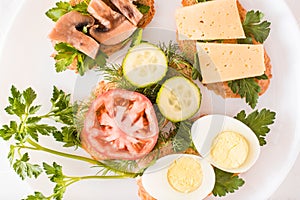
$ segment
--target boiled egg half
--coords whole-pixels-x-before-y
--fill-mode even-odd
[[[146,191],[153,197],[160,200],[166,200],[170,199],[175,200],[197,200],[202,199],[209,195],[213,189],[215,184],[215,174],[212,165],[205,160],[200,157],[195,155],[181,154],[171,154],[163,157],[157,160],[155,164],[146,169],[142,177],[142,184]]]
[[[251,168],[259,157],[260,151],[260,147],[259,142],[254,132],[246,125],[237,119],[223,115],[207,115],[196,120],[192,126],[191,133],[194,144],[197,150],[202,157],[214,166],[224,171],[235,173],[240,173],[245,172]]]

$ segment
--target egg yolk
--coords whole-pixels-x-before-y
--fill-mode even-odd
[[[189,193],[194,191],[198,188],[199,188],[202,183],[203,175],[201,165],[199,161],[193,158],[187,157],[183,157],[174,161],[169,168],[167,174],[168,181],[172,188],[179,192],[184,193]]]
[[[249,146],[247,140],[240,134],[235,132],[229,131],[224,131],[217,135],[218,136],[214,139],[210,153],[211,157],[216,164],[225,168],[230,169],[234,169],[239,167],[246,161],[248,154],[249,150]]]

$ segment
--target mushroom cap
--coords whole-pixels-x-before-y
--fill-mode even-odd
[[[56,42],[64,42],[69,44],[73,46],[80,51],[81,51],[87,55],[92,58],[96,58],[99,49],[99,45],[97,41],[77,29],[84,27],[84,26],[89,27],[93,26],[95,21],[93,17],[86,15],[84,15],[76,11],[72,11],[64,15],[57,21],[55,26],[49,35],[50,39]]]

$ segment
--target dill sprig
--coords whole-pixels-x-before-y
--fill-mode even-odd
[[[174,74],[174,72],[179,73],[187,78],[191,79],[192,77],[192,72],[193,66],[188,60],[184,53],[180,51],[178,44],[177,44],[172,41],[171,40],[168,44],[164,43],[159,43],[158,47],[164,52],[167,58],[169,67],[170,67],[176,70],[172,70]]]
[[[107,63],[106,65],[102,66],[98,66],[96,69],[96,71],[100,72],[104,79],[105,80],[107,81],[115,84],[116,88],[118,88],[130,90],[133,90],[137,87],[135,87],[130,83],[126,80],[123,74],[123,70],[121,65],[112,63]]]

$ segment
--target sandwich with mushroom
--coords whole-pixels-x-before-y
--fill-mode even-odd
[[[148,25],[151,21],[155,13],[154,4],[154,0],[139,0],[135,1],[125,0],[72,0],[69,2],[61,2],[56,3],[56,7],[49,9],[45,14],[56,23],[49,36],[54,45],[55,52],[53,56],[56,62],[55,66],[57,73],[69,69],[74,70],[82,75],[88,70],[96,66],[103,66],[106,62],[107,57],[125,46],[130,40],[135,35],[139,34],[140,29]]]
[[[264,41],[268,38],[271,22],[263,21],[263,13],[259,11],[247,11],[237,0],[226,0],[200,1],[182,0],[183,7],[176,10],[176,21],[179,47],[184,51],[191,61],[195,63],[196,68],[193,78],[199,78],[202,83],[209,89],[225,98],[244,98],[251,108],[255,108],[258,101],[258,97],[267,91],[272,77],[270,59],[263,46]]]

